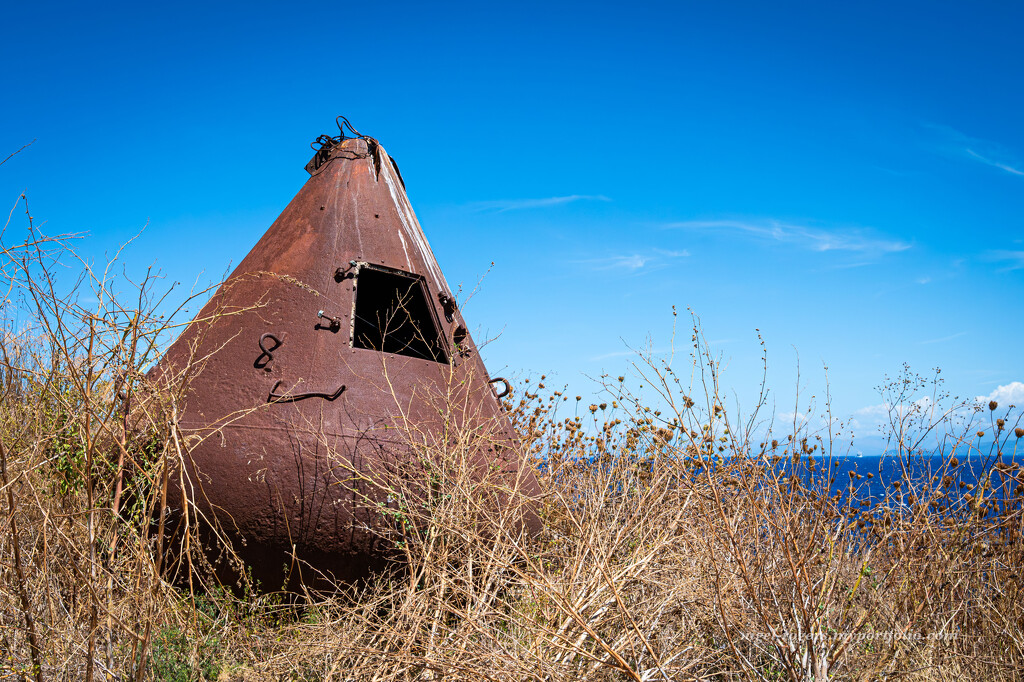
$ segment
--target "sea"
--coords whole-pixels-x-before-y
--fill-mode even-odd
[[[907,494],[929,485],[933,487],[942,485],[944,477],[949,486],[963,493],[969,492],[990,476],[993,484],[1008,478],[999,474],[992,476],[991,471],[998,462],[1007,465],[1018,464],[1024,468],[1024,454],[1008,456],[975,452],[955,458],[955,466],[951,466],[951,457],[937,454],[923,454],[900,458],[897,454],[865,455],[827,458],[815,457],[815,476],[820,480],[823,472],[828,470],[831,492],[847,496],[852,485],[856,498],[880,501],[891,497],[894,490]],[[805,457],[802,464],[797,470],[799,475],[808,476]],[[1024,482],[1024,472],[1018,471],[1016,475],[1017,481]],[[1014,482],[1007,487],[1011,494],[1018,483]],[[997,498],[1003,494],[1000,489],[991,492]],[[901,485],[898,489],[892,485],[897,482]]]
[[[1001,500],[1007,497],[1017,497],[1017,505],[1024,496],[1024,454],[1002,455],[982,453],[975,451],[954,457],[925,453],[902,457],[894,453],[875,455],[854,455],[826,457],[819,455],[802,456],[795,466],[789,458],[780,458],[777,465],[782,476],[798,475],[810,487],[820,490],[827,485],[832,495],[839,494],[841,499],[881,504],[886,507],[908,503],[925,488],[939,489],[957,493],[956,497],[977,493],[976,489],[985,481],[990,481],[990,488],[985,495],[986,499]],[[542,459],[536,464],[542,472],[546,465]],[[1022,468],[1006,471],[1007,466],[1016,465]],[[584,460],[596,465],[597,457]],[[1001,466],[1003,472],[993,472]]]

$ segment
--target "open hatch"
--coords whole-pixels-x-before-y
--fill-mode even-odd
[[[353,347],[448,363],[449,358],[435,312],[432,308],[424,279],[418,275],[367,263],[357,263],[354,275],[354,296],[351,341]]]

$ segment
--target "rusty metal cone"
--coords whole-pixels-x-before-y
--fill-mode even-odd
[[[166,516],[173,528],[190,509],[210,536],[226,538],[263,586],[274,590],[286,583],[351,581],[384,567],[393,551],[382,510],[394,506],[393,488],[415,489],[423,451],[474,429],[482,434],[469,460],[481,470],[521,471],[510,423],[491,381],[407,197],[398,167],[375,139],[322,137],[322,147],[307,166],[310,179],[157,365],[154,378],[188,382],[179,422],[188,450],[182,470],[174,479]],[[518,485],[527,496],[537,493],[536,479],[528,472]],[[535,525],[536,517],[526,510],[527,525]]]

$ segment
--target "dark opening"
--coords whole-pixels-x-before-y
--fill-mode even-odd
[[[425,288],[421,280],[413,276],[364,266],[357,273],[352,343],[354,347],[379,351],[447,363],[448,359],[436,321],[429,306]]]

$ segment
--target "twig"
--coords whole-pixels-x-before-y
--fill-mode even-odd
[[[36,682],[42,682],[41,651],[31,610],[31,603],[21,556],[20,541],[17,523],[15,502],[12,487],[8,479],[6,450],[0,441],[0,480],[7,491],[7,495],[10,517],[10,527],[14,556],[15,569],[19,585],[19,594],[28,635],[30,651],[33,665],[33,671]]]

